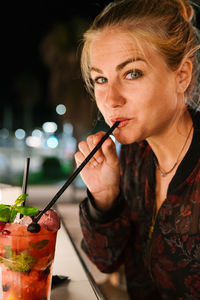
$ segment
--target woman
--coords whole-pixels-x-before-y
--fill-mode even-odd
[[[88,197],[80,205],[80,218],[83,234],[83,247],[90,258],[102,272],[110,273],[115,271],[124,263],[128,292],[131,299],[178,299],[200,299],[200,131],[200,121],[198,89],[199,78],[198,53],[200,45],[196,29],[193,24],[194,10],[187,0],[125,0],[111,3],[97,16],[89,30],[85,33],[81,64],[84,78],[89,91],[94,97],[98,107],[109,127],[116,121],[120,121],[119,125],[114,131],[114,136],[121,145],[119,158],[116,152],[114,142],[109,138],[82,171],[81,175],[88,188]],[[79,143],[79,150],[75,155],[77,166],[81,163],[105,133],[100,131]]]

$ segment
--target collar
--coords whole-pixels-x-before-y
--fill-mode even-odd
[[[177,170],[169,185],[168,190],[168,194],[172,193],[176,188],[186,180],[191,173],[200,158],[200,111],[189,110],[190,113],[193,121],[193,128],[194,126],[192,141],[190,146],[188,150],[183,159],[179,165]],[[150,160],[149,159],[148,170],[150,172],[147,172],[148,176],[149,183],[152,188],[155,188],[155,165],[153,161],[153,151],[151,151]]]

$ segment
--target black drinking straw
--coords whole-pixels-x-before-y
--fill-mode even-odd
[[[22,189],[22,193],[26,193],[27,189],[28,177],[29,171],[30,159],[28,156],[26,159],[24,170],[23,182]],[[25,205],[25,203],[22,204]]]
[[[30,159],[31,158],[27,157],[25,163],[24,171],[23,180],[22,189],[22,193],[26,194],[27,190],[28,177],[29,171]],[[23,201],[22,206],[25,206],[26,202],[25,204],[26,201],[24,199],[24,203]],[[24,215],[20,215],[20,218],[24,217],[22,216]]]
[[[113,124],[113,125],[106,133],[103,137],[95,147],[85,159],[82,163],[75,171],[60,189],[49,203],[38,215],[38,216],[34,218],[34,223],[37,223],[41,217],[45,212],[51,208],[61,195],[72,182],[81,171],[88,162],[93,156],[100,148],[103,143],[109,136],[112,132],[119,124],[120,122],[118,121]]]

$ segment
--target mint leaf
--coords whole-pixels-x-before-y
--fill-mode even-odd
[[[16,206],[23,203],[26,199],[26,197],[29,195],[24,193],[20,195],[15,201],[14,206]]]
[[[49,242],[49,240],[42,240],[36,243],[31,242],[29,243],[31,247],[39,250],[40,249],[44,248]]]
[[[25,215],[26,216],[34,216],[38,214],[39,212],[39,210],[38,209],[34,207],[18,206],[14,209],[21,214]]]
[[[12,223],[15,219],[18,212],[19,213],[26,216],[36,216],[39,212],[38,208],[26,206],[21,206],[20,204],[22,204],[25,200],[28,195],[28,194],[23,193],[16,199],[14,205],[10,205],[0,204],[0,221],[4,222],[8,222]],[[20,206],[18,206],[19,204]]]
[[[0,256],[0,262],[13,271],[18,272],[29,272],[33,267],[37,260],[36,258],[24,252],[21,252],[17,254],[13,251],[12,250],[10,246],[5,246],[5,257]]]
[[[16,216],[18,212],[15,208],[11,208],[9,220],[9,224],[10,223],[14,222]]]
[[[10,208],[10,205],[0,204],[0,212],[2,209],[9,208]]]
[[[5,252],[5,257],[7,258],[11,258],[12,256],[12,250],[11,246],[7,245],[4,246]]]
[[[9,221],[10,213],[11,209],[10,211],[10,207],[9,205],[5,205],[1,204],[0,207],[1,205],[0,210],[0,221],[4,222],[8,222]]]
[[[15,201],[14,205],[9,205],[10,213],[10,214],[6,222],[12,223],[12,221],[13,223],[15,219],[18,212],[16,209],[17,207],[17,205],[19,205],[23,203],[28,195],[29,194],[24,194],[24,193],[20,195]]]

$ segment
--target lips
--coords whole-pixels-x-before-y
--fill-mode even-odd
[[[115,118],[110,120],[112,121],[110,122],[115,123],[117,121],[121,122],[120,123],[117,128],[121,128],[126,126],[130,120],[131,119],[123,118]]]

